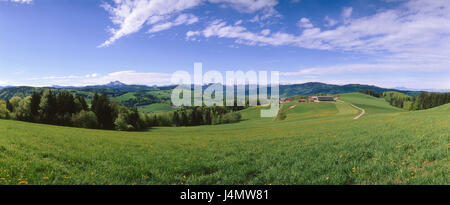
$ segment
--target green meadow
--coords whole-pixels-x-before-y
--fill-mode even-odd
[[[152,104],[143,106],[139,106],[138,108],[139,112],[150,113],[160,113],[167,112],[175,110],[175,108],[174,108],[170,105],[169,104],[155,103],[156,104]]]
[[[253,107],[241,111],[242,122],[231,124],[191,127],[155,127],[143,132],[125,132],[83,129],[37,124],[7,120],[0,120],[0,185],[33,184],[144,184],[148,185],[161,184],[342,184],[350,185],[367,184],[450,184],[450,104],[427,110],[409,112],[390,106],[385,100],[358,93],[340,94],[340,99],[346,102],[326,103],[287,103],[287,118],[282,121],[259,117],[262,107]],[[366,110],[367,114],[357,120],[352,119],[361,112],[347,104],[351,103]]]

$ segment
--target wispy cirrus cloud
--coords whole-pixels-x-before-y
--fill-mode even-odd
[[[443,41],[449,40],[450,28],[450,2],[445,0],[428,1],[426,0],[413,0],[403,4],[400,8],[382,11],[371,16],[349,19],[347,23],[341,25],[333,29],[323,30],[319,27],[315,27],[308,18],[301,18],[297,24],[304,29],[300,35],[297,35],[284,32],[275,32],[271,36],[264,38],[257,32],[250,31],[240,25],[229,25],[224,21],[215,21],[202,31],[197,33],[207,37],[232,38],[244,42],[248,42],[247,36],[251,35],[255,37],[252,44],[255,45],[289,45],[308,48],[335,50],[374,52],[380,51],[397,52],[411,51],[426,48],[434,48]],[[350,18],[353,11],[353,8],[344,8],[342,14],[343,18]],[[280,36],[286,37],[278,40],[275,39]],[[334,20],[331,24],[335,25],[337,24]]]
[[[172,27],[181,25],[185,24],[186,25],[194,24],[194,23],[198,22],[199,18],[194,15],[190,14],[181,14],[173,21],[171,21],[154,25],[148,32],[149,33],[154,33],[169,29]]]
[[[258,46],[291,46],[311,49],[350,52],[368,54],[376,58],[377,63],[350,64],[341,66],[319,67],[306,69],[297,73],[301,74],[310,73],[317,73],[324,74],[329,73],[394,71],[399,70],[417,72],[450,71],[450,1],[442,0],[429,1],[425,0],[407,0],[397,8],[380,11],[373,15],[364,17],[352,18],[353,8],[342,8],[342,19],[339,24],[330,18],[326,18],[328,26],[334,26],[331,30],[313,25],[309,19],[305,17],[300,19],[297,25],[303,29],[300,34],[273,31],[269,34],[263,34],[258,31],[251,30],[241,25],[233,25],[221,20],[212,21],[204,30],[190,31],[185,35],[188,39],[201,37],[208,38],[223,38],[234,39],[235,43]]]
[[[28,4],[33,2],[33,0],[11,0],[11,2],[20,3],[24,3]]]
[[[33,3],[33,0],[0,0],[0,2],[10,2],[24,4],[29,4]]]
[[[273,7],[278,4],[278,0],[114,0],[113,4],[104,3],[102,6],[110,15],[111,22],[118,27],[110,29],[112,36],[98,47],[105,47],[110,45],[119,39],[123,37],[139,31],[144,27],[149,26],[153,27],[148,31],[152,33],[168,29],[168,28],[185,24],[188,25],[197,22],[198,18],[192,15],[182,14],[174,19],[173,16],[206,3],[213,3],[231,7],[242,12],[247,12],[251,13],[257,11],[262,10],[270,14],[276,13]]]

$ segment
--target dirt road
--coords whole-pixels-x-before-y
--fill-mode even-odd
[[[348,103],[350,105],[355,108],[362,111],[361,112],[358,116],[357,116],[352,119],[356,120],[359,119],[361,117],[366,114],[366,113],[365,109],[363,109],[352,104],[353,103]],[[341,100],[336,100],[336,101],[344,103],[347,103],[345,102]]]

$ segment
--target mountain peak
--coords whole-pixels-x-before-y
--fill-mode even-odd
[[[124,86],[127,85],[119,81],[113,81],[105,85],[107,86],[114,87],[120,86]]]

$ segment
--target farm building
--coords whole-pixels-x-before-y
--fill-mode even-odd
[[[309,98],[309,102],[334,102],[335,100],[333,96],[310,96]]]
[[[285,98],[283,99],[284,98],[280,99],[280,103],[286,103],[291,101],[291,98]]]
[[[307,102],[306,99],[299,99],[298,102]]]

